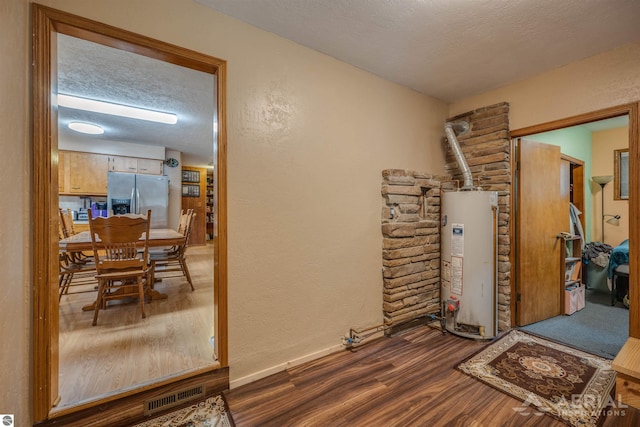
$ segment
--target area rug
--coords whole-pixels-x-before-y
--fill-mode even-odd
[[[611,368],[612,361],[516,330],[512,331],[457,366],[459,370],[523,402],[513,410],[524,415],[537,415],[548,414],[570,425],[585,427],[598,425],[604,414],[616,404],[611,396],[615,381],[615,372]]]
[[[134,426],[132,427],[231,427],[235,426],[227,405],[222,395],[217,395],[198,403],[182,409],[177,410]]]

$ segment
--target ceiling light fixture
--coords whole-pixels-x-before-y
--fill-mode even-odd
[[[161,123],[172,124],[177,124],[177,115],[175,114],[145,109],[124,105],[100,101],[68,95],[58,94],[58,105],[69,108],[100,113]]]
[[[96,135],[104,133],[104,129],[100,126],[88,123],[82,122],[72,122],[68,124],[69,128],[77,132],[88,134]]]

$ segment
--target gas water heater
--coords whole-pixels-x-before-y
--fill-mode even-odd
[[[489,339],[497,337],[497,239],[498,195],[495,191],[442,191],[441,198],[441,306],[446,330],[454,334],[466,337],[480,339]]]

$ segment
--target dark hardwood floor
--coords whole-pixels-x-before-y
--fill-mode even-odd
[[[445,334],[427,325],[390,338],[381,338],[365,344],[353,351],[343,351],[234,389],[225,393],[234,421],[238,427],[249,426],[470,426],[564,426],[561,422],[547,415],[534,415],[532,409],[527,416],[513,408],[522,408],[522,403],[456,370],[455,365],[488,344]],[[628,408],[623,416],[606,418],[605,427],[640,425],[640,411]]]

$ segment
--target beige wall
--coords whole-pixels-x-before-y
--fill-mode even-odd
[[[443,173],[442,124],[447,115],[447,104],[384,80],[322,54],[224,16],[194,2],[165,0],[60,0],[48,0],[43,4],[227,60],[229,245],[229,337],[230,374],[233,385],[285,368],[288,364],[341,348],[341,338],[353,327],[373,326],[382,320],[381,233],[381,170],[389,168],[412,169],[434,173]]]
[[[2,155],[2,166],[0,170],[0,199],[2,203],[0,210],[0,270],[2,274],[0,281],[0,324],[2,328],[0,343],[0,414],[15,414],[17,426],[30,425],[30,385],[31,311],[30,274],[31,256],[30,155],[28,108],[29,89],[28,80],[29,60],[28,36],[29,32],[28,5],[27,0],[5,0],[0,3],[0,119],[0,151]]]
[[[629,131],[627,127],[592,132],[592,175],[614,175],[614,150],[629,148]],[[621,215],[619,226],[614,226],[605,222],[605,243],[615,247],[629,237],[629,200],[614,200],[614,183],[613,181],[604,186],[604,214]],[[592,235],[594,240],[601,241],[601,230],[602,226],[601,215],[602,196],[600,192],[600,185],[592,183],[592,201],[593,223]]]
[[[451,104],[450,109],[451,116],[483,106],[505,101],[510,103],[510,126],[512,130],[581,114],[613,106],[640,101],[640,41],[560,68],[477,96],[466,98]]]
[[[47,0],[40,3],[228,60],[229,194],[229,319],[231,378],[236,384],[285,367],[286,363],[339,348],[340,338],[352,327],[364,327],[382,320],[380,198],[381,170],[389,168],[412,169],[434,173],[442,173],[441,125],[445,117],[502,101],[511,102],[511,128],[516,128],[640,99],[640,44],[632,45],[490,93],[455,103],[449,110],[443,103],[390,83],[328,57],[226,17],[193,2],[164,0]],[[17,413],[20,426],[29,415],[31,334],[30,253],[31,249],[30,160],[28,134],[28,0],[0,1],[0,75],[1,99],[0,144],[5,157],[0,177],[13,184],[2,186],[0,267],[3,271],[0,324],[12,326],[3,330],[0,351],[0,413]]]

